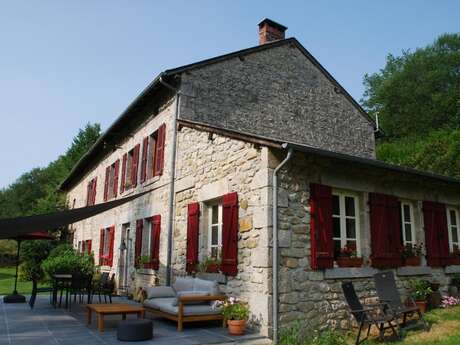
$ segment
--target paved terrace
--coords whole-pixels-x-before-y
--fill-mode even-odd
[[[117,322],[121,320],[121,316],[105,316],[105,332],[101,333],[96,330],[96,319],[94,315],[91,326],[86,326],[86,311],[83,304],[72,304],[72,311],[70,312],[64,308],[54,308],[50,305],[48,295],[38,296],[33,310],[30,309],[28,304],[4,304],[2,297],[0,303],[0,345],[74,345],[131,344],[131,342],[119,342],[116,337],[116,330]],[[176,324],[167,320],[156,318],[152,318],[154,326],[154,337],[151,341],[135,342],[141,344],[163,345],[178,344],[190,345],[197,344],[267,344],[268,340],[255,333],[248,333],[243,336],[229,336],[227,330],[221,327],[221,322],[191,323],[185,325],[183,332],[176,332]],[[119,298],[114,298],[114,303],[126,303],[127,299]],[[127,318],[136,318],[136,315],[128,315]]]

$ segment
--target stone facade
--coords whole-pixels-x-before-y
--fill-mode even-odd
[[[375,157],[374,146],[374,129],[372,124],[305,55],[294,44],[285,44],[280,46],[215,63],[191,70],[181,75],[183,98],[181,110],[181,118],[247,133],[293,142],[333,151],[371,158]]]
[[[208,231],[206,211],[210,204],[230,192],[237,192],[239,201],[238,274],[234,277],[228,277],[225,284],[221,284],[221,291],[230,296],[234,296],[249,302],[251,313],[251,325],[266,335],[269,319],[269,277],[270,271],[268,257],[269,238],[268,187],[268,148],[255,148],[252,144],[216,135],[210,137],[208,133],[184,127],[178,135],[178,151],[176,173],[177,181],[176,185],[174,247],[173,268],[176,275],[183,275],[185,271],[187,212],[187,204],[200,201],[200,259],[204,258],[206,252],[204,236]]]
[[[74,232],[74,244],[76,248],[79,241],[91,239],[96,264],[99,262],[99,253],[100,239],[99,232],[101,228],[115,226],[113,266],[102,266],[101,270],[116,274],[116,283],[120,277],[120,246],[123,227],[129,227],[130,231],[128,269],[128,282],[131,287],[165,282],[165,271],[167,247],[167,233],[168,205],[170,170],[170,161],[172,146],[168,139],[172,137],[174,104],[170,102],[165,104],[160,113],[147,119],[131,137],[120,143],[114,151],[99,162],[67,193],[68,204],[74,207],[82,207],[86,205],[87,185],[90,180],[97,176],[96,204],[103,202],[105,171],[106,167],[112,164],[120,158],[120,176],[119,181],[121,181],[121,163],[123,154],[129,151],[137,144],[142,143],[142,139],[157,130],[161,124],[166,123],[165,161],[163,174],[149,179],[142,183],[138,183],[136,188],[127,190],[121,195],[119,190],[117,198],[125,197],[133,194],[152,189],[152,192],[121,206],[77,223],[72,224],[71,228]],[[137,219],[144,219],[155,215],[161,215],[160,268],[157,272],[150,270],[134,270],[134,255],[135,223]]]
[[[416,206],[414,212],[415,235],[417,243],[425,243],[421,200],[435,200],[451,205],[460,205],[459,188],[424,181],[411,177],[389,173],[383,174],[370,168],[345,165],[325,159],[309,157],[301,154],[295,154],[290,163],[280,173],[280,193],[288,201],[283,205],[279,205],[279,230],[281,263],[279,280],[280,322],[284,326],[296,320],[303,319],[310,328],[329,327],[348,329],[353,321],[343,297],[341,282],[345,280],[354,282],[359,297],[367,301],[375,299],[376,295],[372,277],[378,270],[370,266],[371,243],[368,198],[370,192],[386,193],[397,196],[402,200],[412,200]],[[312,270],[310,264],[310,222],[309,193],[310,183],[322,183],[333,187],[333,189],[354,192],[359,198],[359,234],[361,241],[360,247],[364,262],[363,268],[336,268],[316,271]],[[402,267],[394,270],[401,293],[406,294],[407,280],[414,278],[437,279],[445,293],[449,281],[449,273],[458,272],[459,266],[449,266],[445,268],[429,268],[423,258],[421,267]]]

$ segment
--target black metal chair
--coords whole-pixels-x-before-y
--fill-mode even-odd
[[[402,322],[398,325],[401,333],[414,328],[421,326],[427,331],[429,330],[429,326],[425,320],[422,313],[411,296],[408,296],[408,305],[405,305],[402,301],[401,296],[397,288],[394,275],[392,271],[387,271],[374,274],[374,280],[377,293],[380,302],[385,303],[387,307],[384,312],[388,315],[392,315],[397,319],[402,318]],[[419,321],[411,325],[407,325],[407,317],[415,313],[418,314]]]
[[[104,271],[101,275],[101,277],[100,281],[93,286],[93,295],[97,294],[99,298],[99,303],[101,303],[102,302],[101,297],[102,294],[104,297],[104,302],[107,303],[107,295],[109,298],[109,302],[112,303],[112,296],[114,289],[114,274],[112,274],[112,276],[109,280],[109,273]]]
[[[33,310],[36,299],[37,294],[41,292],[49,292],[50,294],[50,303],[54,302],[53,301],[53,291],[54,291],[53,287],[43,287],[43,286],[39,288],[38,286],[38,282],[35,280],[33,280],[32,283],[32,290],[31,295],[29,299],[29,305],[32,310]]]
[[[68,288],[69,300],[69,310],[71,310],[72,300],[72,295],[74,298],[74,303],[77,302],[77,296],[79,300],[79,304],[83,302],[83,298],[86,293],[87,299],[89,304],[91,294],[91,290],[92,276],[87,274],[78,273],[74,273],[72,276],[71,282]]]
[[[396,320],[390,315],[385,314],[383,310],[385,306],[381,304],[375,304],[363,306],[359,299],[351,282],[342,282],[342,289],[346,300],[351,312],[358,324],[359,328],[355,344],[358,345],[367,340],[369,336],[371,328],[373,325],[379,330],[379,339],[384,341],[384,334],[387,329],[391,329],[394,335],[398,338],[398,334],[396,330],[397,325],[393,325],[392,322]],[[365,338],[361,339],[361,333],[367,326],[367,334]],[[388,323],[388,327],[384,325]]]

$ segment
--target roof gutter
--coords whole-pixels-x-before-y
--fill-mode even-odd
[[[177,122],[179,118],[180,106],[180,101],[181,91],[163,80],[163,76],[161,74],[158,81],[166,87],[176,93],[175,102],[175,109],[172,128],[173,129],[172,138],[171,158],[170,163],[170,185],[168,203],[167,248],[166,278],[166,285],[171,286],[172,270],[172,266],[173,234],[174,212],[175,186],[176,162],[177,138]]]
[[[273,344],[276,345],[278,344],[278,267],[278,204],[278,186],[277,175],[280,169],[291,159],[293,152],[293,148],[289,148],[286,156],[284,160],[274,169],[273,176],[273,205],[272,207],[273,211],[272,218],[273,216],[272,225],[272,268],[273,272],[272,283],[273,284],[272,288],[273,292],[272,305],[273,334]],[[286,143],[282,144],[282,146],[284,149],[288,148],[288,144]]]

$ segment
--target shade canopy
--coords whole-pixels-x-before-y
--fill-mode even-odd
[[[150,192],[150,190],[141,193],[113,201],[90,206],[46,214],[14,218],[0,219],[0,239],[39,239],[37,238],[25,238],[28,236],[43,236],[46,231],[56,229],[82,220],[99,214],[133,200]]]
[[[14,237],[10,237],[9,239],[14,239],[18,241],[27,240],[52,240],[55,238],[46,232],[42,231],[36,231],[38,232],[34,232],[26,234],[19,235]]]

